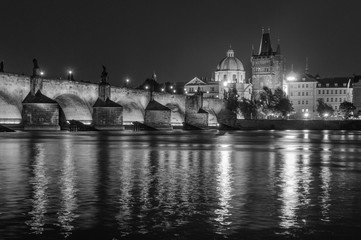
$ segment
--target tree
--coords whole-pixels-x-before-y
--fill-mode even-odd
[[[351,102],[345,101],[340,104],[339,109],[344,118],[344,119],[348,119],[349,117],[353,115],[353,112],[356,108]]]
[[[224,96],[226,97],[225,99],[227,102],[227,108],[232,111],[232,112],[237,113],[238,109],[238,94],[236,89],[235,87],[233,88],[228,90],[228,93]]]
[[[292,104],[286,95],[286,94],[281,88],[277,88],[273,93],[271,89],[267,88],[269,87],[264,87],[262,92],[260,94],[260,99],[262,107],[262,112],[267,116],[272,115],[285,117],[294,110]]]
[[[242,99],[240,103],[239,101],[239,109],[242,114],[243,115],[245,119],[250,119],[257,118],[257,108],[258,108],[256,103],[252,100],[247,99],[243,98]]]
[[[325,101],[321,98],[317,99],[317,101],[318,105],[316,110],[318,113],[320,117],[324,118],[328,116],[330,116],[332,115],[334,111],[332,107],[333,106],[331,106],[324,102]]]

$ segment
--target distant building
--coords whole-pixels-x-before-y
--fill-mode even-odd
[[[240,98],[244,97],[246,98],[250,98],[252,90],[252,85],[246,81],[245,76],[245,71],[242,63],[239,59],[234,56],[234,50],[229,49],[226,56],[219,63],[214,74],[215,78],[210,80],[204,79],[203,80],[196,77],[192,79],[192,80],[185,84],[184,88],[186,94],[194,94],[198,89],[203,92],[203,96],[206,98],[216,98],[223,99],[225,90],[227,92],[231,89],[236,88],[237,91]]]
[[[191,95],[195,94],[198,90],[199,89],[202,93],[203,91],[203,97],[206,98],[219,98],[219,82],[211,81],[202,80],[196,77],[193,78],[193,79],[184,85],[184,89],[186,94]]]
[[[358,116],[361,116],[361,76],[359,75],[355,75],[353,78],[353,103],[355,107],[356,107],[355,112]]]
[[[262,91],[264,87],[267,87],[274,91],[275,89],[279,88],[283,89],[284,69],[284,58],[281,54],[280,44],[279,42],[276,51],[273,51],[271,43],[270,33],[264,33],[263,31],[260,45],[259,50],[257,54],[253,53],[251,57],[252,73],[253,97],[257,99],[259,96],[260,91]]]
[[[353,102],[353,88],[352,79],[349,77],[327,78],[322,78],[318,75],[314,76],[305,72],[301,77],[296,76],[292,71],[287,78],[287,93],[290,100],[293,105],[296,115],[303,118],[306,116],[310,118],[318,117],[317,108],[317,100],[322,98],[325,103],[329,105],[337,112],[341,103],[345,101]]]

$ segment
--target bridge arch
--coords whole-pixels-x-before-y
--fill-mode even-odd
[[[13,99],[7,94],[2,91],[0,91],[0,124],[18,124],[21,122],[22,118],[21,114],[21,110],[18,105],[16,101]]]
[[[92,111],[91,106],[82,99],[79,97],[73,94],[64,94],[57,96],[54,100],[59,104],[60,108],[60,124],[61,124],[65,123],[62,121],[76,120],[84,123],[85,124],[91,124],[92,122]]]

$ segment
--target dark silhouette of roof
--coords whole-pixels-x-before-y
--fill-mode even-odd
[[[353,81],[352,77],[336,77],[334,78],[324,78],[316,80],[318,81],[317,87],[320,88],[338,88],[342,87],[344,88],[348,86],[348,83],[350,83],[349,85],[352,89]],[[318,85],[321,84],[321,86]]]
[[[171,110],[167,107],[154,100],[151,100],[148,104],[145,110],[161,111],[169,111]]]
[[[22,103],[40,103],[53,104],[57,104],[57,102],[46,96],[42,94],[40,90],[38,90],[35,95],[32,95],[31,92],[26,96]]]
[[[99,98],[98,98],[94,105],[92,106],[95,107],[119,107],[117,108],[122,107],[121,105],[113,101],[108,98],[104,101]]]

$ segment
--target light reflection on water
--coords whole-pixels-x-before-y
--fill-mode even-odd
[[[110,239],[156,238],[163,239],[237,238],[245,235],[250,239],[291,237],[312,238],[315,234],[319,236],[337,236],[344,238],[361,233],[357,224],[361,219],[361,208],[358,203],[361,198],[361,158],[360,154],[361,132],[269,131],[231,132],[221,135],[214,131],[196,133],[182,132],[144,134],[131,132],[113,133],[19,133],[0,135],[0,192],[0,237],[7,239],[35,238],[58,239],[100,238],[99,233]]]

